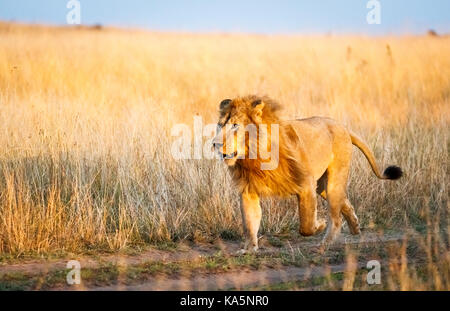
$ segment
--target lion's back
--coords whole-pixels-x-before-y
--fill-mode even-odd
[[[338,122],[330,118],[324,117],[312,117],[308,118],[286,121],[282,122],[287,126],[291,126],[294,130],[300,142],[300,148],[303,148],[302,154],[306,156],[311,167],[311,171],[316,178],[319,178],[324,172],[334,157],[334,153],[339,152],[342,148],[346,150],[351,149],[351,140],[347,128]]]

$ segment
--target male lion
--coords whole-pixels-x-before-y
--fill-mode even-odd
[[[220,103],[220,117],[216,136],[212,142],[214,147],[228,166],[241,195],[241,208],[246,239],[244,250],[256,251],[258,247],[257,235],[261,219],[260,197],[273,195],[280,196],[297,195],[299,201],[300,235],[310,236],[325,230],[326,221],[317,217],[317,209],[316,192],[328,201],[331,222],[323,241],[327,246],[338,236],[341,226],[341,212],[348,223],[351,233],[356,235],[360,233],[359,221],[347,196],[347,183],[352,151],[352,144],[358,147],[364,154],[377,178],[394,180],[402,177],[402,170],[396,166],[389,166],[381,175],[373,154],[367,145],[353,133],[332,119],[320,117],[312,117],[307,119],[283,121],[279,120],[277,113],[279,105],[268,97],[247,96],[237,98],[233,100],[227,99]],[[249,125],[256,129],[267,128],[278,123],[278,136],[274,143],[271,139],[271,130],[266,131],[265,139],[268,149],[278,148],[277,166],[270,170],[265,170],[260,167],[265,161],[258,152],[256,157],[249,156],[252,147],[258,144],[263,134],[258,132],[256,142],[249,138]]]

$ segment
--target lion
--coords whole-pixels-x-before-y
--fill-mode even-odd
[[[280,105],[268,97],[249,96],[222,100],[219,108],[220,114],[216,134],[212,141],[212,146],[229,168],[232,178],[240,193],[241,207],[245,240],[243,252],[258,250],[258,235],[262,214],[260,203],[260,197],[273,196],[284,197],[296,195],[298,199],[299,233],[304,236],[311,236],[322,232],[327,226],[327,220],[317,218],[317,192],[328,202],[330,223],[322,241],[323,245],[330,245],[340,233],[342,224],[341,213],[348,224],[351,234],[356,235],[360,233],[359,221],[347,195],[347,185],[353,144],[363,152],[374,173],[381,180],[397,180],[404,174],[399,166],[390,166],[381,174],[371,150],[361,138],[333,119],[322,117],[314,117],[292,120],[280,120],[278,116]],[[274,125],[278,125],[278,138],[274,141],[267,139],[273,131],[266,130],[267,149],[277,148],[277,167],[263,171],[260,166],[267,160],[260,157],[260,151],[253,157],[249,156],[251,147],[258,145],[263,134],[257,134],[256,141],[251,141],[248,129],[250,125],[257,129]]]

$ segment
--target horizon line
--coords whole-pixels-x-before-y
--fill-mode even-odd
[[[141,25],[123,25],[111,23],[107,24],[101,23],[87,23],[75,24],[44,22],[37,22],[10,20],[0,19],[0,23],[6,24],[10,24],[18,26],[39,27],[58,28],[68,29],[72,28],[77,29],[86,29],[99,30],[108,29],[112,30],[135,31],[154,33],[181,34],[202,35],[248,35],[271,36],[345,36],[368,37],[415,37],[428,36],[445,37],[450,36],[450,32],[440,33],[431,27],[423,32],[402,30],[401,32],[389,32],[377,33],[352,31],[333,30],[325,31],[315,30],[293,31],[277,31],[269,32],[265,31],[223,30],[218,29],[214,30],[171,29],[165,28],[148,27]]]

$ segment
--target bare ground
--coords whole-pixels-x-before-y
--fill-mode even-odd
[[[332,248],[324,254],[319,251],[320,237],[304,238],[285,241],[281,245],[273,246],[266,237],[261,239],[261,248],[256,257],[276,257],[283,253],[302,254],[305,262],[301,265],[260,265],[255,268],[248,264],[223,270],[219,269],[212,271],[206,269],[194,270],[184,269],[182,273],[153,273],[142,278],[138,276],[131,283],[129,279],[118,277],[112,281],[91,280],[78,285],[67,285],[61,281],[53,284],[41,284],[46,282],[41,280],[39,285],[24,289],[88,290],[209,290],[242,289],[258,287],[287,282],[308,280],[314,277],[321,277],[334,273],[343,272],[347,269],[345,262],[334,261],[330,264],[320,265],[315,258],[334,257],[340,257],[336,255],[348,246],[364,247],[370,245],[379,245],[398,242],[406,238],[406,233],[383,233],[366,232],[359,236],[342,235]],[[149,249],[137,255],[108,254],[103,256],[70,258],[79,261],[82,269],[100,269],[105,266],[134,267],[147,263],[159,263],[166,265],[177,263],[192,264],[210,258],[222,257],[227,258],[240,258],[236,254],[240,247],[240,242],[218,240],[214,243],[197,245],[181,244],[174,250]],[[0,279],[7,280],[9,275],[20,275],[31,277],[38,275],[46,275],[59,272],[66,273],[68,260],[39,260],[27,261],[15,264],[0,264]],[[357,262],[357,268],[365,268],[366,262]]]
[[[294,281],[304,281],[314,277],[325,277],[331,273],[344,272],[346,268],[345,264],[322,267],[310,267],[306,268],[294,267],[287,267],[279,269],[271,269],[265,268],[258,270],[244,269],[240,271],[234,271],[226,273],[211,274],[207,274],[189,277],[185,277],[170,279],[163,277],[157,277],[143,283],[135,285],[130,285],[118,284],[110,286],[91,288],[94,290],[120,290],[143,291],[179,291],[198,290],[202,291],[219,290],[226,290],[230,289],[237,290],[241,290],[249,288],[258,287]]]

